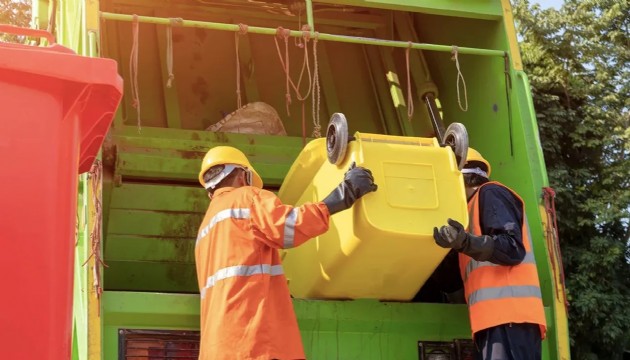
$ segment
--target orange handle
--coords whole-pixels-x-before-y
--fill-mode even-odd
[[[18,35],[22,35],[34,37],[43,37],[47,39],[50,44],[56,43],[54,35],[47,31],[35,29],[19,27],[11,25],[4,24],[0,24],[0,32],[13,34]]]

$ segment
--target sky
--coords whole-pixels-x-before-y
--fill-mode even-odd
[[[533,3],[535,2],[539,4],[540,4],[542,9],[552,7],[559,9],[563,2],[563,0],[535,0],[531,2]]]

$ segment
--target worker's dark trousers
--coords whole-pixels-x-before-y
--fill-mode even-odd
[[[477,351],[476,360],[541,360],[541,337],[539,324],[506,324],[480,331],[475,334],[475,343]]]

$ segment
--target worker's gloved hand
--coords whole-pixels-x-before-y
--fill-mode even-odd
[[[323,201],[328,208],[331,215],[349,208],[360,198],[366,194],[377,190],[377,186],[374,181],[371,171],[362,167],[356,167],[354,162],[345,174],[344,179],[335,190],[332,191]]]
[[[462,224],[453,219],[448,219],[448,225],[440,228],[434,227],[434,237],[436,244],[444,248],[450,248],[463,253],[479,261],[485,261],[491,258],[494,250],[494,239],[488,235],[477,236],[466,232]]]
[[[448,221],[449,226],[442,226],[438,231],[438,227],[434,227],[434,237],[436,244],[444,248],[451,248],[457,250],[461,249],[463,247],[468,235],[465,230],[462,224],[456,221],[449,218]]]

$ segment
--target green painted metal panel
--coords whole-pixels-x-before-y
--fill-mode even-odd
[[[364,52],[366,59],[370,64],[370,76],[372,80],[373,91],[375,92],[375,97],[379,106],[381,120],[384,133],[394,135],[401,135],[402,133],[397,110],[394,106],[389,89],[386,66],[382,57],[382,50],[375,47],[364,46]]]
[[[197,291],[194,263],[194,245],[197,231],[207,207],[208,199],[204,190],[199,187],[170,186],[150,184],[132,184],[124,183],[119,187],[114,187],[112,192],[104,254],[105,260],[108,266],[105,270],[105,288],[110,289],[140,289],[148,291],[179,291],[190,292]],[[181,276],[186,273],[188,277]]]
[[[130,292],[104,291],[103,296],[103,313],[105,326],[154,327],[190,329],[194,330],[199,328],[199,295]]]
[[[139,42],[138,70],[137,79],[139,84],[140,116],[142,126],[158,126],[163,127],[167,125],[163,91],[165,85],[162,81],[160,59],[157,44],[156,30],[154,25],[144,25],[139,26]],[[110,43],[106,45],[109,49],[115,49],[118,59],[118,69],[124,80],[124,96],[119,108],[123,123],[129,125],[136,125],[138,117],[136,109],[132,106],[133,100],[130,95],[132,91],[132,78],[129,67],[131,51],[133,43],[132,28],[130,23],[109,24],[106,30],[110,36],[118,35],[115,43]],[[110,29],[110,25],[115,29]]]
[[[114,189],[110,202],[110,208],[121,209],[149,210],[160,211],[205,213],[209,202],[206,191],[198,185],[193,187],[150,184],[124,183]]]
[[[194,159],[189,159],[181,158],[176,152],[168,151],[153,151],[150,153],[138,154],[134,153],[124,152],[119,153],[117,162],[116,173],[124,176],[148,179],[189,180],[194,183],[198,176],[200,164],[204,154],[203,152],[194,155]],[[290,167],[290,164],[284,163],[262,162],[251,160],[252,164],[268,186],[280,186],[283,180]]]
[[[155,262],[184,263],[194,264],[194,260],[195,238],[184,238],[153,236],[125,235],[109,234],[105,254],[105,258],[107,262],[116,261],[136,261],[140,262],[151,261]],[[144,266],[141,263],[137,266]]]
[[[163,262],[153,261],[108,261],[106,258],[106,263],[104,287],[105,290],[126,290],[156,292],[181,293],[198,293],[198,288],[195,265],[190,263]]]
[[[146,184],[123,184],[113,189],[110,206],[110,220],[107,232],[104,256],[108,264],[113,261],[124,261],[126,270],[133,274],[141,272],[146,262],[154,262],[166,268],[161,274],[168,274],[176,270],[167,270],[173,267],[177,269],[181,268],[181,263],[194,265],[194,246],[197,231],[209,202],[206,192],[200,187],[192,187]],[[123,282],[130,279],[135,281],[136,276],[127,276],[109,275],[113,271],[107,268],[107,288],[134,288]],[[159,289],[173,291],[164,286]],[[159,272],[152,276],[157,277]],[[152,283],[158,283],[158,279]]]
[[[184,87],[178,85],[178,98],[182,127],[190,129],[205,128],[236,108],[235,73],[234,36],[230,33],[175,27],[173,31],[175,75],[178,84],[191,84]],[[256,92],[259,100],[269,103],[277,110],[289,134],[297,136],[302,134],[302,109],[294,93],[289,115],[285,110],[285,96],[284,77],[275,46],[273,37],[248,34],[247,38],[251,53],[251,61],[254,65]],[[329,90],[335,86],[351,90],[339,92],[339,96],[349,96],[342,108],[349,113],[356,112],[354,119],[362,119],[373,116],[370,107],[356,106],[359,96],[350,96],[363,89],[360,82],[366,82],[367,64],[352,59],[361,53],[351,47],[335,48],[335,58],[347,58],[347,62],[333,61],[333,70],[327,71],[324,57],[326,46],[336,44],[320,42],[322,61],[321,86],[328,89],[322,98],[328,103],[336,101],[337,96]],[[190,19],[198,19],[200,13],[205,14],[204,20],[211,21],[235,22],[242,21],[250,25],[274,27],[296,28],[295,18],[285,17],[282,22],[278,19],[270,20],[267,15],[258,11],[252,11],[241,16],[230,14],[218,14],[219,10],[201,8],[196,11],[183,10],[186,6],[180,6],[178,15]],[[326,12],[321,14],[318,30],[337,34],[356,35],[359,28],[373,28],[387,23],[387,16],[374,14],[348,14],[345,21],[336,20],[340,15]],[[128,59],[130,25],[121,26],[118,22],[109,21],[104,24],[107,32],[109,27],[117,29],[108,40],[107,49],[118,46],[119,51],[115,55],[122,59]],[[151,111],[165,107],[169,115],[170,104],[162,102],[164,88],[153,81],[145,82],[140,79],[140,97],[142,102],[151,104]],[[303,50],[295,46],[292,39],[289,51],[291,77],[297,82],[303,59]],[[154,25],[143,24],[139,42],[156,54]],[[152,112],[142,116],[145,126],[165,126],[160,118]],[[306,101],[304,115],[307,135],[311,135],[311,98]],[[367,132],[379,131],[372,127],[373,121],[355,120],[356,130]],[[124,114],[127,125],[134,125],[136,116],[127,99]],[[139,1],[138,8],[126,12],[150,15],[157,15],[158,11],[152,10],[152,4],[146,8]],[[143,73],[160,73],[153,66],[153,55],[150,60],[140,59]],[[342,109],[338,107],[322,111],[324,125],[330,113]],[[223,49],[217,57],[214,49]],[[345,81],[349,74],[353,75],[350,81]],[[355,23],[354,18],[364,20]],[[303,81],[304,92],[307,81]],[[366,103],[375,103],[375,99]],[[281,42],[282,51],[285,45]]]
[[[105,173],[104,216],[104,256],[108,266],[104,271],[104,359],[116,359],[117,332],[120,327],[167,329],[194,329],[198,327],[198,295],[150,293],[155,291],[197,294],[198,290],[194,264],[194,239],[209,200],[196,181],[200,160],[209,147],[231,144],[245,151],[267,184],[277,188],[302,147],[302,106],[294,97],[289,116],[285,109],[285,80],[272,36],[250,34],[241,38],[244,82],[248,101],[262,100],[276,108],[290,137],[213,133],[202,130],[236,108],[234,34],[226,32],[174,27],[173,33],[176,88],[165,89],[165,68],[164,27],[159,25],[140,24],[140,89],[142,132],[138,134],[135,111],[127,94],[104,150]],[[538,207],[541,187],[547,183],[528,82],[523,73],[510,69],[513,85],[510,96],[511,112],[507,107],[503,58],[459,54],[469,104],[467,112],[459,110],[455,64],[447,52],[422,51],[430,77],[437,86],[446,124],[456,121],[466,124],[472,144],[493,163],[493,177],[516,189],[526,201],[545,303],[549,305],[553,291]],[[417,340],[446,340],[470,336],[465,307],[442,304],[382,303],[375,301],[322,301],[294,300],[308,358],[417,359]],[[335,34],[372,37],[483,49],[509,50],[500,1],[474,0],[317,0],[317,6],[329,3],[361,6],[360,11],[315,11],[316,30]],[[351,131],[399,133],[430,135],[425,116],[416,116],[411,124],[406,120],[406,73],[403,48],[388,48],[320,41],[319,63],[322,87],[321,121],[324,128],[331,113],[342,110],[348,116]],[[101,11],[169,17],[269,27],[299,28],[297,17],[262,11],[249,5],[205,5],[187,0],[158,9],[151,0],[102,0]],[[129,56],[132,44],[131,23],[104,21],[102,53],[119,61],[119,69],[125,79],[126,93],[130,95]],[[84,0],[63,0],[58,23],[61,42],[85,54],[87,38],[80,14],[84,9]],[[84,354],[87,340],[85,295],[78,286],[75,290],[75,352]],[[77,284],[85,284],[89,271],[78,263],[87,256],[87,231],[80,232],[75,278]],[[561,310],[548,307],[549,336],[544,345],[544,359],[558,359],[552,312]],[[303,50],[290,38],[291,77],[298,79]],[[423,84],[417,69],[419,57],[414,57],[412,75],[414,92]],[[312,126],[310,99],[305,105],[306,134],[311,135]],[[392,23],[402,15],[411,17],[404,25]],[[416,114],[425,104],[416,101]],[[113,290],[146,291],[142,293],[117,292]],[[415,11],[403,14],[390,10]]]
[[[302,147],[302,139],[289,137],[283,138],[169,129],[145,128],[139,135],[134,127],[125,127],[114,132],[106,154],[115,160],[115,175],[123,177],[111,186],[107,212],[108,216],[105,239],[105,260],[109,266],[105,271],[105,288],[110,289],[141,289],[147,291],[197,291],[196,281],[182,282],[171,275],[183,271],[194,276],[194,240],[209,201],[205,192],[197,183],[197,174],[200,162],[207,149],[216,145],[232,145],[240,148],[248,155],[268,186],[278,186]],[[184,181],[188,186],[161,184],[155,182]]]
[[[339,103],[339,108],[330,108],[331,112],[343,112],[348,120],[348,126],[350,133],[357,131],[372,133],[382,133],[386,130],[380,125],[380,116],[370,81],[369,64],[366,60],[362,50],[362,45],[354,44],[343,44],[328,42],[324,43],[330,70],[329,79],[322,79],[325,87],[326,80],[332,80],[335,90],[333,94],[325,93],[325,97],[335,96],[335,101]],[[321,118],[324,130],[328,122],[328,118]],[[338,76],[338,74],[353,74],[351,80],[346,76]]]
[[[116,129],[108,152],[116,159],[116,167],[115,171],[117,175],[149,179],[189,180],[192,184],[196,182],[201,160],[209,148],[220,145],[234,146],[241,149],[248,157],[267,185],[272,186],[279,186],[293,161],[304,145],[302,138],[218,133],[195,131],[144,128],[141,136],[133,127],[126,127],[121,130]]]
[[[82,55],[88,55],[87,39],[87,35],[83,18],[83,13],[85,5],[84,0],[65,0],[63,1],[58,1],[56,5],[57,12],[56,23],[56,30],[55,32],[58,43],[70,48]]]
[[[75,251],[73,299],[73,318],[72,322],[73,326],[73,359],[87,359],[88,329],[88,301],[89,291],[87,277],[91,275],[89,267],[82,265],[88,259],[89,253],[89,236],[87,198],[87,188],[88,184],[84,175],[79,178],[77,209],[77,237],[74,251]]]
[[[470,334],[466,305],[379,302],[372,300],[340,301],[327,301],[294,299],[294,308],[297,315],[306,354],[308,359],[370,359],[413,360],[418,359],[417,341],[451,341],[455,339],[470,339]],[[150,329],[198,330],[199,295],[167,294],[106,291],[103,296],[105,335],[105,345],[104,359],[116,359],[118,348],[118,330],[127,328]],[[554,359],[549,352],[549,341],[543,341],[543,359]],[[551,314],[547,308],[548,319]]]
[[[145,235],[180,238],[196,238],[198,228],[203,218],[203,214],[193,213],[169,212],[162,212],[146,210],[129,210],[113,209],[109,212],[111,217],[107,231],[108,235],[114,234],[137,235]]]
[[[104,258],[109,267],[104,270],[106,289],[135,289],[147,291],[190,292],[198,290],[194,278],[194,243],[197,231],[209,202],[206,192],[196,182],[200,162],[207,149],[216,145],[231,145],[240,148],[248,155],[268,186],[279,186],[293,161],[303,146],[302,139],[291,137],[258,136],[156,128],[144,128],[140,135],[134,127],[124,127],[114,131],[105,153],[110,163],[114,163],[114,181],[109,183],[106,204],[107,219],[105,231]],[[190,281],[182,281],[172,275],[182,272],[193,275]],[[173,181],[186,183],[175,186],[168,183]]]
[[[475,0],[460,1],[452,0],[444,0],[440,1],[430,0],[318,0],[317,3],[325,3],[339,5],[347,5],[363,7],[404,11],[417,12],[436,15],[441,15],[465,18],[490,19],[495,19],[502,16],[502,10],[499,1]]]
[[[519,115],[523,120],[523,126],[525,137],[529,140],[526,148],[531,168],[531,173],[535,190],[549,185],[546,170],[539,134],[530,86],[527,76],[524,72],[520,71],[513,72],[514,92],[518,105]]]
[[[151,127],[142,129],[142,133],[138,133],[136,126],[125,126],[127,127],[117,128],[112,131],[112,136],[119,136],[128,138],[141,144],[149,144],[153,147],[174,148],[181,148],[192,147],[205,144],[206,147],[221,145],[240,145],[263,146],[273,146],[278,148],[289,147],[297,147],[302,145],[302,139],[297,137],[285,136],[257,135],[203,131],[181,130]],[[178,144],[171,141],[182,141]]]
[[[379,38],[371,38],[360,36],[352,36],[323,32],[319,32],[300,30],[292,30],[286,27],[281,36],[284,42],[284,38],[304,38],[307,36],[313,37],[317,36],[319,40],[337,43],[356,44],[380,46],[394,48],[406,48],[435,51],[450,52],[450,45],[420,43],[397,40],[390,40]],[[241,27],[237,24],[229,23],[225,21],[205,21],[191,20],[188,18],[178,20],[178,25],[185,28],[189,28],[227,32],[242,32]],[[108,12],[101,12],[101,18],[110,21],[135,22],[149,24],[170,26],[172,22],[170,18],[154,16],[140,15],[135,16],[128,14],[123,14]],[[474,48],[468,47],[460,47],[460,52],[463,54],[489,56],[502,56],[503,52],[493,49]],[[252,26],[248,25],[248,33],[260,35],[278,35],[278,28],[266,26]],[[306,48],[297,44],[299,40],[295,40],[295,45],[300,48]],[[288,50],[285,45],[285,57]],[[305,63],[304,67],[309,67]],[[283,69],[283,73],[288,72]]]

